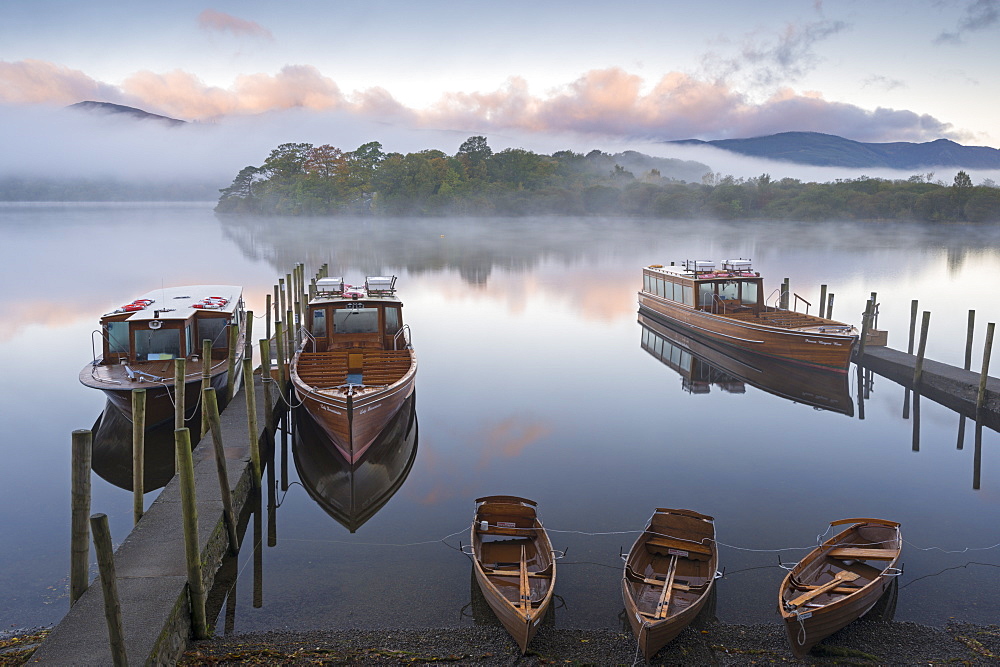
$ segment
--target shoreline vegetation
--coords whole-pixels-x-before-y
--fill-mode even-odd
[[[262,165],[242,168],[231,185],[220,190],[216,213],[273,216],[372,215],[376,216],[561,215],[616,215],[668,219],[774,220],[818,221],[839,220],[950,222],[1000,222],[1000,186],[988,179],[976,186],[965,171],[959,171],[950,184],[934,179],[934,173],[916,174],[902,181],[862,176],[825,183],[805,182],[793,178],[773,179],[767,174],[747,179],[722,175],[697,162],[652,157],[632,151],[611,155],[597,150],[584,154],[561,150],[548,156],[517,148],[493,152],[483,135],[468,138],[453,156],[436,149],[410,153],[385,153],[377,141],[346,152],[330,145],[285,142],[273,150]]]

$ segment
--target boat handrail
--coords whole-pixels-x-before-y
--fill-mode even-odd
[[[721,304],[722,309],[721,314],[726,314],[726,305],[724,300],[717,294],[713,294],[713,301],[714,301],[713,305]],[[716,313],[718,311],[716,307]]]
[[[305,334],[302,337],[302,348],[305,349],[305,342],[308,340],[312,345],[312,350],[317,352],[315,343],[316,339],[305,327],[299,327],[300,334]]]
[[[796,293],[793,293],[794,299],[792,311],[797,311],[797,305],[800,300],[806,304],[806,309],[805,314],[809,315],[808,314],[810,306],[811,308],[811,303]]]
[[[764,300],[765,312],[769,307],[767,302],[771,297],[775,297],[774,298],[775,305],[770,308],[776,311],[780,309],[780,304],[782,300],[786,293],[779,288],[775,288],[769,296]]]
[[[402,335],[406,347],[411,346],[410,335],[410,329],[408,324],[404,324],[395,334],[393,340],[393,350],[399,350],[398,343],[399,339]]]
[[[101,330],[93,330],[91,338],[92,338],[92,354],[93,358],[92,365],[97,366],[99,362],[96,353],[96,346],[94,340],[94,334],[101,334],[103,340],[103,334]]]

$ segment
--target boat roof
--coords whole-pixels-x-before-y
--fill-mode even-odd
[[[752,270],[751,259],[725,259],[719,268],[713,260],[685,260],[679,264],[666,266],[657,264],[646,266],[646,270],[672,276],[696,280],[736,278],[759,278],[761,274]]]
[[[235,285],[192,285],[160,288],[139,296],[136,300],[104,315],[106,317],[131,312],[126,321],[141,321],[157,319],[164,320],[185,320],[198,312],[222,312],[230,314],[235,312],[239,304],[243,288]],[[143,307],[133,310],[128,308],[134,304],[141,304]]]
[[[316,281],[317,294],[310,300],[309,305],[320,305],[337,303],[374,300],[401,303],[400,299],[395,296],[395,276],[370,276],[365,278],[365,283],[360,285],[352,285],[344,282],[343,277],[327,277]]]

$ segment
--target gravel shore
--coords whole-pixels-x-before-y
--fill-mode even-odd
[[[422,630],[348,630],[292,632],[267,632],[235,635],[191,643],[180,664],[189,665],[279,664],[283,665],[330,664],[408,664],[428,662],[443,662],[460,665],[490,665],[521,666],[563,663],[583,665],[622,665],[643,664],[631,634],[606,630],[570,630],[542,626],[530,645],[528,655],[520,656],[516,645],[501,627],[477,627]],[[656,656],[652,664],[680,665],[821,664],[856,665],[1000,665],[1000,625],[980,626],[956,623],[942,629],[902,622],[867,622],[862,619],[828,638],[804,660],[795,660],[790,651],[781,625],[734,625],[714,622],[699,628],[690,627]]]

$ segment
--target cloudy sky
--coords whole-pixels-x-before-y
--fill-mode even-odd
[[[772,0],[768,2],[673,1],[595,2],[588,0],[530,2],[327,0],[260,2],[6,0],[0,4],[0,110],[16,119],[7,128],[41,123],[50,110],[87,99],[114,102],[213,126],[238,124],[252,118],[336,119],[340,126],[383,128],[387,136],[402,128],[456,134],[456,145],[422,145],[452,152],[469,135],[517,136],[531,150],[549,150],[542,137],[575,135],[628,142],[745,137],[795,130],[826,132],[861,141],[929,141],[944,137],[967,144],[1000,147],[1000,78],[994,73],[1000,52],[1000,0]],[[287,141],[315,139],[288,135]]]

